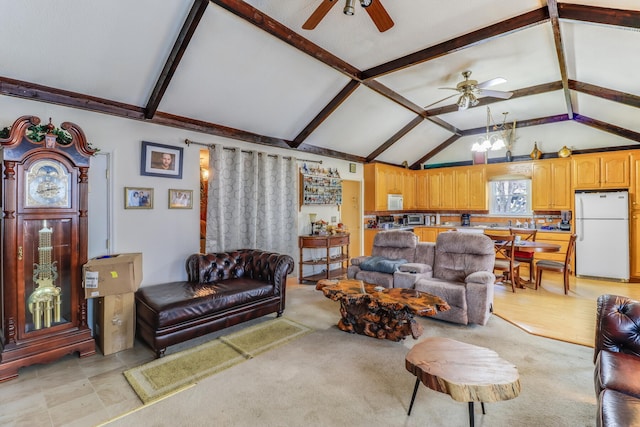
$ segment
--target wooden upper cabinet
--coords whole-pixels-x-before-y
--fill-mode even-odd
[[[364,211],[382,211],[387,210],[388,181],[385,165],[376,163],[372,164],[364,164]]]
[[[469,205],[469,181],[470,167],[461,167],[459,168],[455,168],[454,173],[455,197],[455,207],[459,209],[467,209]]]
[[[628,152],[615,152],[613,153],[607,153],[576,155],[572,157],[573,167],[573,178],[574,188],[580,189],[621,188],[629,187],[630,180],[630,161]]]
[[[406,210],[408,209],[413,210],[417,208],[416,185],[416,171],[406,169],[401,173],[402,179],[403,209]]]
[[[429,170],[428,177],[428,209],[439,209],[442,207],[441,198],[441,190],[440,188],[442,180],[440,171],[436,170]]]
[[[440,173],[440,209],[455,209],[455,181],[454,172],[453,168],[445,168]]]
[[[550,160],[541,160],[533,162],[532,185],[532,208],[534,211],[555,210],[567,210],[571,208],[571,164],[569,159],[552,159]]]
[[[429,178],[428,171],[423,169],[415,172],[416,194],[416,209],[429,209]]]

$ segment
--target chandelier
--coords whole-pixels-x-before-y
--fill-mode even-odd
[[[506,148],[510,151],[515,140],[516,120],[514,120],[512,124],[508,124],[507,121],[508,112],[503,112],[503,119],[502,123],[496,124],[492,117],[489,106],[487,109],[486,134],[473,144],[471,150],[477,152],[495,151]]]

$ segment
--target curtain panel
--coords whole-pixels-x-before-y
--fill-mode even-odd
[[[210,172],[208,186],[206,241],[206,252],[211,253],[247,248],[264,250],[287,254],[295,258],[297,248],[298,214],[297,163],[295,158],[269,154],[261,152],[225,148],[220,145],[214,145],[209,151]]]

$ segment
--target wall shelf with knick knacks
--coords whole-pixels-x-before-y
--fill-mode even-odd
[[[337,169],[327,168],[307,168],[306,163],[300,170],[300,206],[305,205],[342,205],[342,181]]]

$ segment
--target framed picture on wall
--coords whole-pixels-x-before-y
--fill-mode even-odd
[[[154,192],[153,188],[129,187],[125,187],[124,195],[125,199],[125,209],[152,209],[153,207]]]
[[[193,205],[193,191],[191,190],[169,189],[169,197],[168,197],[170,209],[192,209]]]
[[[167,145],[152,143],[153,142],[142,141],[141,156],[141,175],[181,179],[183,166],[183,148]]]

